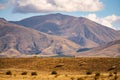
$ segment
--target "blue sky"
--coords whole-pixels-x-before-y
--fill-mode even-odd
[[[29,17],[39,15],[43,15],[53,13],[60,13],[69,15],[78,16],[76,17],[82,16],[86,17],[92,20],[102,24],[109,27],[116,29],[120,29],[120,4],[119,6],[120,0],[62,0],[45,0],[47,2],[44,2],[44,0],[13,0],[0,0],[0,17],[5,18],[7,20],[12,21],[16,21]],[[68,1],[70,2],[67,2]],[[44,6],[45,5],[47,6]]]

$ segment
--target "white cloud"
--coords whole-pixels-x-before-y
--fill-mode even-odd
[[[111,28],[116,29],[116,27],[118,27],[118,26],[115,26],[115,23],[118,23],[118,22],[120,23],[120,16],[117,16],[113,14],[113,15],[107,16],[107,17],[102,17],[102,18],[96,16],[96,14],[90,14],[85,17],[89,19],[98,23],[102,24],[103,25]],[[119,27],[120,27],[120,26]]]
[[[0,4],[0,10],[2,10],[6,8],[6,4]]]
[[[93,12],[98,11],[102,9],[103,9],[103,3],[98,0],[12,0],[12,4],[14,7],[14,12],[27,13],[42,12],[55,12],[60,11],[69,12],[78,11],[89,12]]]

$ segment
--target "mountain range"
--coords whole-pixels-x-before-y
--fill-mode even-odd
[[[82,57],[80,56],[89,57],[119,57],[120,53],[120,47],[119,43],[120,37],[120,32],[118,31],[102,25],[83,17],[76,17],[67,15],[63,15],[63,14],[58,13],[56,14],[51,14],[47,15],[35,16],[18,21],[9,21],[9,22],[2,18],[0,18],[0,56],[3,57],[23,57],[40,56],[71,56]]]
[[[6,20],[2,19],[0,19],[0,56],[5,57],[24,57],[34,55],[38,55],[39,57],[39,55],[43,56],[41,55],[48,56],[56,56],[60,55],[73,56],[76,54],[76,50],[80,48],[80,46],[71,41],[61,37],[48,35],[48,34],[41,32],[28,28],[26,28],[22,26],[7,22]]]
[[[53,14],[38,16],[36,16],[28,18],[18,21],[13,22],[13,23],[21,25],[38,30],[45,33],[55,35],[64,37],[76,43],[77,44],[78,44],[84,48],[91,48],[96,47],[105,43],[110,42],[114,40],[120,39],[119,33],[117,31],[102,25],[88,19],[83,17],[77,17],[66,15],[62,15],[64,14],[56,13],[58,14]]]

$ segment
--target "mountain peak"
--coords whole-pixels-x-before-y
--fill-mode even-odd
[[[54,14],[57,15],[62,15],[64,14],[58,13]]]
[[[52,16],[57,17],[65,18],[64,17],[66,18],[67,17],[72,17],[74,16],[67,15],[60,13],[57,13],[53,14],[46,15],[44,16],[49,16],[54,17]]]
[[[63,16],[65,15],[60,13],[56,13],[54,14],[49,14],[44,16]]]

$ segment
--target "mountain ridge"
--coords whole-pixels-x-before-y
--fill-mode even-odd
[[[38,30],[42,32],[46,32],[44,33],[60,36],[62,36],[80,45],[81,46],[85,47],[90,48],[96,47],[105,43],[110,42],[114,40],[120,39],[119,35],[120,33],[117,32],[117,31],[102,25],[88,19],[83,17],[77,17],[66,15],[61,14],[57,13],[58,14],[52,14],[41,16],[36,16],[24,19],[20,21],[14,22],[12,23],[14,23],[25,26],[29,26],[29,28],[32,28]]]
[[[120,40],[118,40],[110,42],[98,47],[92,49],[84,52],[80,52],[77,56],[76,54],[76,57],[120,57]]]
[[[39,31],[28,28],[22,26],[7,22],[7,21],[2,20],[2,22],[0,19],[0,56],[14,57],[18,57],[22,56],[24,57],[34,55],[38,55],[38,56],[42,55],[49,56],[61,55],[74,56],[76,53],[76,51],[79,47],[80,49],[80,46],[68,40],[61,37],[51,35],[45,34],[47,33],[39,32]]]

